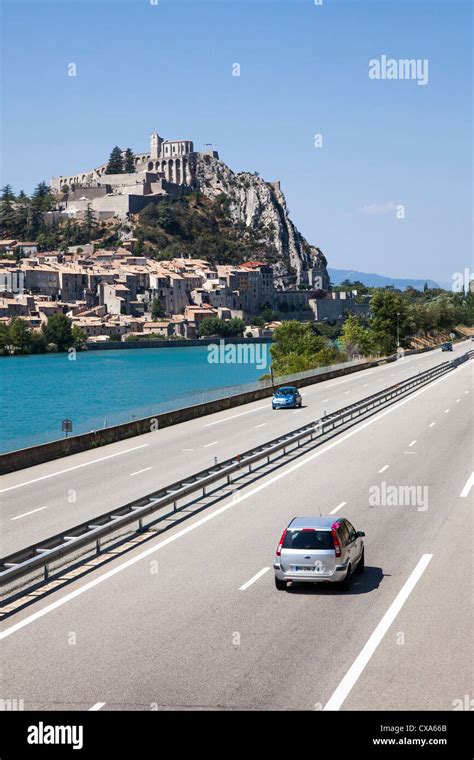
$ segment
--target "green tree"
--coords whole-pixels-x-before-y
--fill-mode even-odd
[[[134,155],[131,149],[127,148],[125,152],[123,165],[123,169],[124,173],[133,173],[135,170]]]
[[[108,163],[104,174],[120,174],[124,172],[122,153],[120,148],[117,146],[113,148],[113,149],[110,155]]]
[[[10,343],[14,350],[20,353],[29,353],[31,344],[31,330],[26,321],[19,317],[15,317],[10,322],[8,334]]]
[[[150,309],[153,321],[156,321],[161,318],[165,317],[165,310],[163,305],[160,299],[154,298],[151,303]]]
[[[314,323],[302,323],[295,320],[290,320],[285,322],[275,330],[274,342],[270,349],[274,374],[277,376],[281,376],[311,369],[343,360],[343,355],[325,338],[316,334]]]
[[[342,328],[341,343],[349,354],[358,353],[368,356],[373,352],[373,335],[369,329],[363,326],[360,319],[353,315],[349,315],[345,321]]]
[[[90,203],[88,202],[84,217],[84,228],[85,234],[87,238],[87,242],[90,242],[94,237],[97,226],[97,222],[95,213]]]
[[[53,315],[48,319],[47,323],[43,325],[42,329],[45,339],[48,344],[55,344],[58,351],[66,351],[70,348],[74,347],[74,337],[72,331],[72,321],[63,314],[59,313]]]
[[[77,350],[81,350],[84,348],[87,338],[86,333],[77,325],[73,324],[71,331],[73,342],[73,347]]]
[[[390,354],[395,352],[397,347],[397,323],[400,343],[403,344],[409,333],[409,327],[407,319],[408,315],[408,311],[407,306],[399,294],[388,288],[377,290],[372,297],[370,306],[372,317],[370,326],[373,333],[374,347],[380,352],[384,354]]]

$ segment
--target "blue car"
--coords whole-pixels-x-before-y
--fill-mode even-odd
[[[285,386],[274,391],[272,399],[272,409],[287,408],[301,408],[302,404],[302,398],[297,388],[293,386]]]

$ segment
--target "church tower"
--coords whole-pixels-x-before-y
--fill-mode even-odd
[[[150,139],[150,155],[151,159],[158,159],[160,155],[161,150],[161,146],[163,139],[156,132],[152,132]]]

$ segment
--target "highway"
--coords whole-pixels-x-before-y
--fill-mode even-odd
[[[454,353],[442,353],[439,349],[405,358],[386,365],[309,386],[302,389],[304,407],[300,410],[272,411],[270,399],[265,399],[130,439],[3,476],[0,491],[2,510],[1,552],[3,556],[100,514],[213,464],[214,457],[223,460],[320,417],[325,411],[330,412],[363,398],[403,379],[463,353],[473,345],[468,340],[454,345]]]
[[[472,525],[473,488],[472,366],[469,362],[241,490],[237,498],[232,496],[3,621],[3,695],[25,700],[25,709],[132,710],[178,709],[449,710],[473,690],[472,606],[473,590]],[[9,548],[45,531],[106,509],[211,462],[214,455],[223,458],[399,380],[448,356],[437,351],[302,390],[306,408],[295,413],[273,412],[265,401],[209,417],[3,478],[5,525],[13,524],[20,537],[7,530]],[[329,587],[296,586],[280,592],[274,588],[272,566],[277,540],[293,515],[342,514],[366,534],[366,569],[346,592]],[[420,487],[416,503],[374,504],[370,494],[384,484]],[[74,506],[66,503],[67,488],[83,493]],[[35,505],[48,507],[33,516],[12,520]],[[465,352],[469,344],[456,347],[456,354]],[[151,467],[135,477],[133,471]]]

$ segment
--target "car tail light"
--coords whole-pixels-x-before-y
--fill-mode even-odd
[[[277,556],[281,556],[281,551],[285,538],[287,531],[287,529],[285,529],[281,537],[277,548],[276,553]]]
[[[339,523],[334,523],[331,529],[333,540],[336,558],[341,556],[341,546],[338,534],[337,533],[337,528],[339,527]]]

